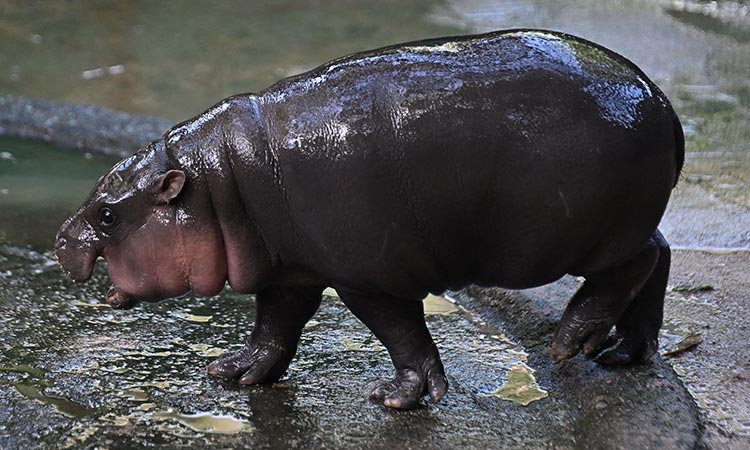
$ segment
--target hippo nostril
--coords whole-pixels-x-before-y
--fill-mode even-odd
[[[59,239],[58,237],[55,247],[56,251],[62,250],[65,249],[67,242],[67,241],[64,237],[60,237]]]

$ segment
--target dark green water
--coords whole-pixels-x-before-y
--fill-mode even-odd
[[[38,250],[44,250],[52,248],[56,231],[65,219],[80,205],[92,188],[97,179],[111,167],[112,162],[92,157],[83,157],[79,152],[67,151],[36,142],[4,137],[0,137],[0,243],[11,243],[15,245],[28,246]]]
[[[437,24],[429,15],[444,2],[431,0],[389,0],[367,1],[328,0],[244,0],[170,2],[139,0],[108,2],[85,0],[73,2],[30,2],[23,0],[0,1],[0,92],[102,105],[129,112],[182,120],[197,114],[227,95],[259,90],[284,77],[306,70],[342,55],[408,40],[460,33],[466,29],[458,24]]]

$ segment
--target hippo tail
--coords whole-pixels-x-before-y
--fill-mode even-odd
[[[675,136],[675,174],[673,187],[677,185],[684,164],[685,142],[682,126],[680,121],[676,114],[673,113],[673,124]]]

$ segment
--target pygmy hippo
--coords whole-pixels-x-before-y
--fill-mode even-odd
[[[680,123],[664,94],[634,64],[614,52],[571,35],[539,30],[513,30],[480,35],[443,38],[402,44],[340,58],[301,75],[284,79],[264,91],[227,98],[200,115],[176,126],[105,174],[79,210],[62,225],[56,240],[56,255],[64,272],[77,282],[89,280],[97,257],[105,258],[113,285],[106,297],[112,308],[129,308],[137,301],[176,297],[191,291],[207,297],[219,293],[227,282],[236,292],[256,294],[258,318],[244,348],[224,355],[207,367],[209,374],[251,384],[278,381],[294,357],[303,327],[319,307],[324,287],[335,287],[343,302],[387,348],[395,368],[395,378],[375,385],[370,398],[392,408],[413,408],[426,393],[435,403],[445,395],[448,387],[440,357],[424,321],[422,298],[472,284],[516,289],[544,285],[569,273],[586,279],[564,312],[548,353],[559,361],[581,352],[603,364],[625,364],[645,360],[656,351],[671,251],[657,228],[684,161],[684,142]]]

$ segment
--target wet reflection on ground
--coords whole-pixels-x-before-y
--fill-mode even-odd
[[[366,437],[388,432],[389,424],[411,419],[366,401],[367,385],[390,374],[390,361],[384,349],[335,297],[326,297],[322,307],[305,329],[298,355],[281,384],[249,388],[206,376],[205,365],[223,351],[237,349],[252,326],[254,306],[253,299],[228,292],[216,298],[187,298],[154,304],[143,304],[130,311],[112,310],[98,302],[108,283],[101,267],[92,281],[82,287],[63,280],[54,262],[46,254],[5,246],[0,248],[0,397],[7,406],[1,413],[2,434],[15,436],[14,445],[80,447],[91,443],[126,442],[136,447],[154,443],[177,445],[200,438],[221,445],[278,442],[281,429],[289,446],[307,446],[311,438],[323,443],[345,445]],[[437,442],[457,428],[464,430],[464,437],[488,444],[502,434],[524,435],[510,423],[498,423],[492,415],[493,408],[509,408],[507,398],[521,404],[543,398],[532,378],[519,385],[512,373],[528,370],[526,351],[499,331],[486,326],[480,329],[468,314],[441,297],[428,300],[428,322],[443,356],[451,385],[448,397],[438,405],[426,404],[414,415],[427,436],[389,436],[403,442]],[[495,403],[495,407],[477,412],[474,405],[478,401]],[[469,423],[491,421],[492,426],[473,430]],[[493,397],[493,393],[511,390],[522,395]],[[332,425],[346,416],[351,422],[347,428]],[[37,416],[33,426],[18,419],[30,415]],[[331,425],[332,435],[320,432]],[[500,390],[509,378],[514,384]]]

